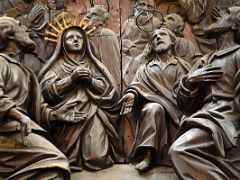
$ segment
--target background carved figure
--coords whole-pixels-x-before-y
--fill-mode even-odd
[[[173,141],[174,136],[177,128],[179,119],[182,115],[178,109],[174,95],[174,86],[178,79],[185,75],[190,67],[190,65],[185,61],[173,55],[172,53],[174,49],[175,36],[171,31],[165,28],[155,30],[152,35],[151,50],[152,50],[147,56],[147,62],[141,66],[137,72],[133,81],[127,89],[125,94],[122,99],[122,105],[121,114],[125,114],[130,113],[133,108],[133,112],[137,112],[138,115],[136,119],[137,125],[137,129],[135,145],[133,156],[134,157],[140,156],[142,159],[140,163],[136,165],[136,169],[141,171],[148,170],[154,159],[159,163],[163,163],[168,164],[168,156],[167,158],[168,149]]]
[[[33,0],[2,0],[0,3],[0,15],[7,15],[11,17],[16,18],[20,17],[25,14],[29,12],[34,5],[34,3],[37,1]]]
[[[216,38],[221,45],[219,49],[214,52],[207,55],[196,64],[196,68],[190,73],[182,79],[178,91],[177,99],[179,106],[186,113],[186,117],[182,121],[177,137],[170,150],[171,157],[174,167],[179,178],[184,179],[190,178],[194,179],[198,178],[203,179],[240,179],[240,168],[239,164],[240,158],[240,141],[239,137],[240,123],[239,119],[240,115],[239,108],[239,85],[240,51],[239,38],[240,28],[240,7],[230,7],[217,22],[211,25],[206,29],[206,33]]]
[[[106,9],[104,9],[104,7],[100,5],[95,5],[95,6],[89,9],[87,14],[86,17],[87,17],[87,21],[92,20],[92,26],[96,26],[96,30],[90,35],[90,39],[92,42],[94,50],[95,55],[109,71],[110,72],[117,83],[119,91],[121,90],[121,66],[120,51],[119,40],[116,34],[111,30],[107,28],[106,28],[108,17],[108,13]]]
[[[33,72],[27,68],[21,63],[23,51],[33,51],[35,47],[34,42],[29,37],[26,31],[27,28],[12,18],[8,17],[0,17],[1,43],[0,52],[1,50],[0,59],[0,115],[0,179],[70,179],[69,166],[66,157],[44,137],[48,137],[48,133],[38,125],[44,126],[55,119],[56,114],[45,105],[40,103],[40,91],[37,79]]]
[[[123,73],[124,81],[126,86],[129,85],[134,74],[131,74],[128,70],[132,60],[133,62],[137,56],[142,53],[146,45],[149,41],[151,32],[155,29],[160,25],[160,20],[156,17],[154,12],[152,11],[145,11],[148,9],[156,9],[156,5],[154,1],[155,0],[137,0],[133,9],[133,13],[131,18],[125,21],[123,25],[122,26],[121,36],[122,42],[122,54],[123,58],[122,59]],[[136,19],[138,16],[142,11],[146,12],[142,14],[139,19],[140,19],[144,22],[142,27],[140,27],[144,30],[140,30],[138,26],[137,28],[136,21]]]
[[[88,39],[83,29],[77,26],[73,26],[65,30],[61,35],[58,42],[56,50],[46,66],[40,73],[39,77],[41,81],[42,92],[45,100],[50,104],[53,109],[62,114],[63,123],[56,123],[52,128],[52,135],[56,145],[69,159],[71,170],[81,170],[82,168],[90,170],[100,170],[112,166],[117,161],[122,161],[121,156],[121,142],[117,131],[115,128],[115,124],[118,119],[118,110],[115,106],[115,103],[118,99],[117,86],[113,78],[107,69],[103,66],[101,62],[93,56]]]
[[[172,13],[173,14],[169,14],[164,17],[165,25],[165,26],[173,32],[175,33],[176,37],[175,52],[177,57],[180,57],[187,61],[192,65],[202,56],[202,54],[196,45],[195,45],[189,40],[184,38],[183,32],[185,24],[184,20],[183,19],[180,15]]]
[[[221,16],[220,14],[220,10],[225,10],[229,7],[235,5],[240,5],[239,1],[237,0],[184,0],[177,0],[186,10],[188,14],[187,16],[187,20],[192,26],[193,31],[196,36],[201,52],[205,54],[215,50],[217,49],[217,43],[215,39],[211,39],[207,37],[204,31],[204,28],[207,27],[214,22]]]

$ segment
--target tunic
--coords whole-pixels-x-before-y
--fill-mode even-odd
[[[188,90],[184,85],[185,77],[181,80],[178,92],[177,99],[180,109],[184,111],[186,115],[181,122],[177,136],[177,138],[170,150],[171,157],[176,170],[181,178],[185,179],[186,177],[208,179],[227,179],[231,178],[236,179],[240,179],[240,169],[239,165],[240,157],[239,139],[240,129],[239,93],[240,55],[240,46],[236,44],[236,46],[214,52],[207,55],[197,63],[194,69],[211,64],[212,66],[221,67],[223,74],[216,82],[203,85],[201,85],[193,91]],[[198,172],[194,170],[198,168]],[[186,158],[189,161],[186,163]]]
[[[59,174],[63,174],[66,179],[69,179],[70,175],[68,167],[69,167],[66,157],[44,137],[48,136],[47,132],[42,128],[39,125],[43,126],[49,123],[48,118],[50,111],[45,104],[40,104],[40,95],[38,82],[32,71],[29,70],[7,55],[0,54],[0,158],[0,179],[19,179],[28,177],[29,178],[38,177],[37,174],[42,173],[42,174],[47,173],[48,169],[53,172],[48,175],[50,180],[51,177],[59,178],[54,169],[59,169]],[[29,148],[23,145],[21,138],[20,127],[21,127],[19,122],[13,119],[9,119],[7,116],[8,112],[11,108],[15,108],[32,119],[30,123],[33,132],[28,137],[33,146]]]
[[[181,118],[181,113],[178,109],[176,101],[174,95],[174,87],[179,78],[183,77],[189,70],[190,66],[187,62],[179,58],[172,56],[169,60],[165,65],[161,64],[159,59],[155,58],[149,62],[141,66],[137,72],[133,81],[130,86],[127,90],[127,92],[132,92],[136,95],[137,99],[136,107],[135,111],[140,110],[137,120],[137,129],[134,152],[133,155],[136,156],[140,154],[142,147],[150,147],[154,149],[159,161],[167,160],[167,153],[168,149],[173,141],[179,122],[180,116]]]
[[[109,71],[110,72],[117,83],[120,93],[121,87],[121,69],[120,52],[119,41],[117,36],[114,32],[109,29],[102,27],[99,28],[99,29],[90,36],[90,40],[91,40],[94,47],[95,56],[96,56]]]
[[[72,170],[78,170],[83,168],[93,170],[98,170],[112,166],[114,162],[120,160],[120,151],[121,147],[120,138],[114,126],[118,118],[118,111],[114,110],[114,104],[117,100],[116,92],[112,91],[112,88],[100,69],[85,56],[81,62],[75,62],[67,58],[58,60],[45,75],[41,82],[43,94],[46,101],[50,103],[52,108],[63,115],[64,119],[74,121],[75,114],[79,113],[87,117],[75,124],[57,124],[52,129],[52,133],[56,146],[68,157],[70,164]],[[68,90],[61,94],[58,93],[58,88],[60,88],[63,81],[68,81],[73,70],[78,67],[84,67],[90,70],[94,76],[93,79],[93,87],[89,87],[85,84],[74,85]],[[109,98],[107,97],[112,97],[108,100],[103,100]]]

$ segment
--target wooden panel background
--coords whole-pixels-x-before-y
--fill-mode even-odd
[[[66,5],[66,9],[68,12],[82,14],[82,15],[86,14],[87,9],[91,7],[93,4],[96,5],[98,4],[102,5],[107,9],[109,9],[109,16],[108,23],[107,27],[112,30],[118,35],[119,39],[119,43],[121,43],[121,26],[129,17],[133,7],[135,3],[135,0],[65,0]],[[122,124],[122,131],[124,143],[124,146],[126,154],[128,154],[133,144],[134,136],[132,131],[128,122],[125,118],[121,118]],[[167,13],[167,10],[171,2],[164,0],[156,0],[157,9],[164,15],[168,14]],[[189,25],[189,24],[185,23],[184,36],[186,39],[190,39],[193,43],[197,45],[195,38],[193,34]],[[40,0],[41,2],[46,3],[47,0]]]

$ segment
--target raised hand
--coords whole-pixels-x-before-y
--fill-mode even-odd
[[[44,17],[45,9],[41,6],[37,5],[33,7],[27,16],[28,20],[30,23],[30,24],[35,25],[39,25],[39,23]]]
[[[196,86],[198,84],[209,82],[216,82],[221,76],[223,72],[221,69],[221,67],[214,67],[211,65],[207,65],[209,66],[205,66],[199,69],[198,69],[190,74],[189,73],[188,77],[186,81],[186,85],[187,84],[191,86]]]
[[[133,93],[128,93],[124,95],[118,103],[118,104],[122,104],[121,107],[120,115],[124,115],[130,113],[132,110],[134,104],[135,96]]]

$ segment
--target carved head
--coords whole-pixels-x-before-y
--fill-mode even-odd
[[[209,36],[214,37],[216,37],[221,34],[225,33],[229,31],[233,31],[238,32],[240,28],[240,7],[236,6],[235,6],[228,8],[223,14],[221,18],[215,23],[211,24],[210,26],[205,29],[205,33]]]
[[[183,19],[180,15],[172,13],[173,14],[169,14],[164,17],[166,27],[176,34],[182,36],[182,35],[184,28],[184,23]]]
[[[134,16],[136,16],[141,12],[148,9],[156,9],[156,4],[154,0],[137,0],[134,7]],[[153,13],[151,12],[146,12],[149,13]]]
[[[66,31],[63,36],[63,46],[66,53],[72,53],[76,54],[85,51],[86,47],[86,41],[84,41],[84,36],[82,32],[77,29],[73,29],[75,28],[71,29],[66,30]]]
[[[107,11],[103,6],[99,5],[95,5],[95,6],[89,9],[86,16],[88,20],[91,20],[94,26],[97,27],[106,25],[108,18],[108,13]]]
[[[162,29],[158,29],[153,32],[151,40],[152,40],[151,45],[152,51],[154,51],[156,53],[163,53],[167,51],[173,47],[174,46],[176,37],[175,36],[169,29],[165,28],[160,28]]]
[[[23,51],[28,52],[32,52],[34,51],[36,47],[35,43],[31,40],[28,33],[27,34],[27,30],[26,26],[21,25],[21,23],[13,18],[4,16],[2,17],[0,17],[0,50],[3,51],[8,45],[10,41],[14,42],[17,45],[22,48]]]
[[[47,3],[48,8],[51,10],[61,10],[65,9],[65,5],[64,0],[48,0]]]

